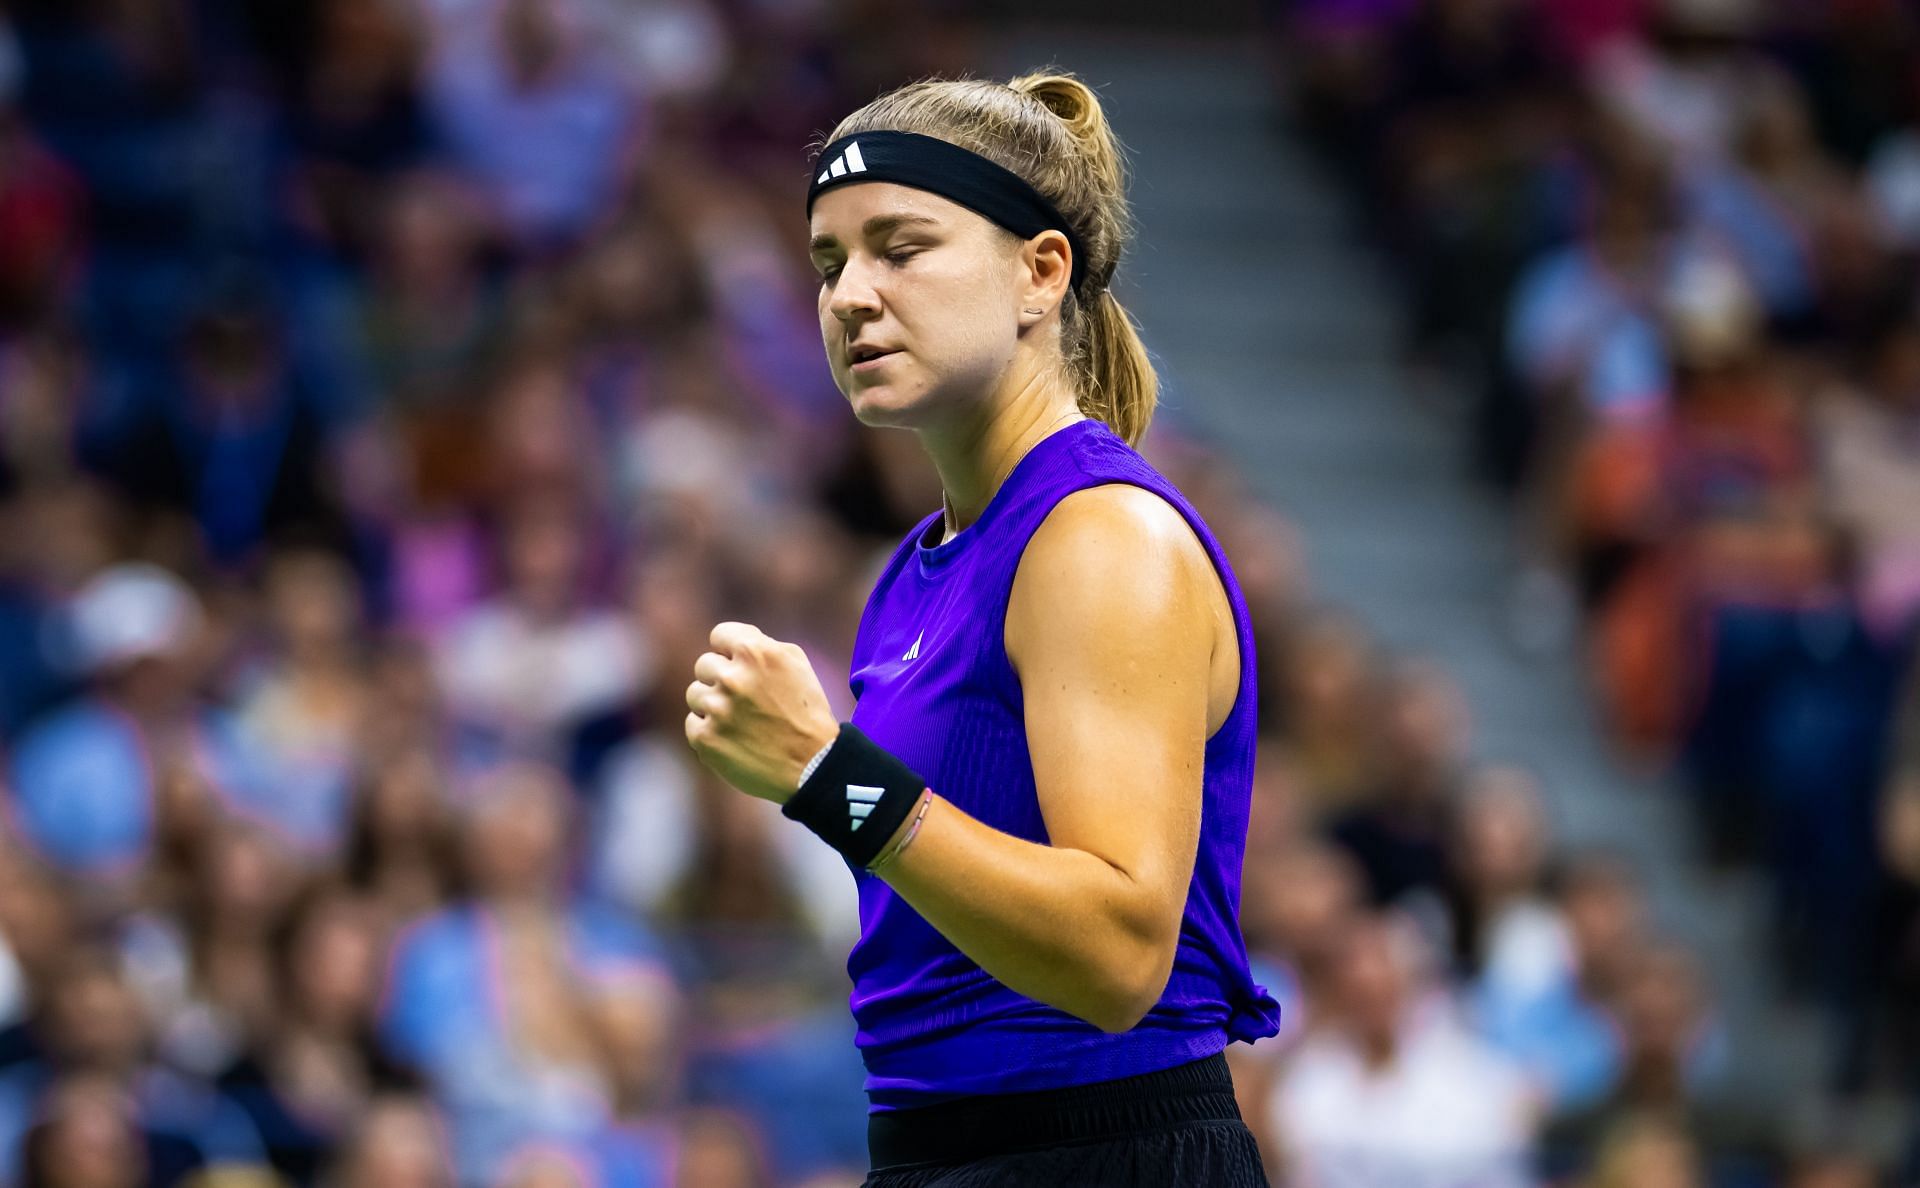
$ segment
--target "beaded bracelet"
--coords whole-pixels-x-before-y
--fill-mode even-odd
[[[795,787],[804,786],[826,757],[838,740],[838,734],[836,738],[825,745],[811,758],[804,768]]]
[[[926,789],[913,820],[899,842],[874,860],[867,868],[868,873],[877,874],[884,867],[896,859],[909,845],[919,830],[933,799],[932,789]]]

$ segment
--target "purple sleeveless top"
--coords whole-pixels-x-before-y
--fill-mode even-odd
[[[854,649],[850,686],[858,702],[851,721],[911,767],[942,797],[991,827],[1030,841],[1047,844],[1025,732],[1022,688],[1004,649],[1004,622],[1016,566],[1030,537],[1059,500],[1076,490],[1120,481],[1156,492],[1185,517],[1214,562],[1233,610],[1240,655],[1239,693],[1228,718],[1205,746],[1201,835],[1171,979],[1159,1001],[1136,1028],[1117,1035],[1006,988],[958,950],[879,878],[857,871],[862,933],[847,962],[872,1113],[923,1105],[965,1095],[1059,1088],[1157,1071],[1218,1053],[1230,1042],[1275,1035],[1280,1007],[1251,977],[1238,917],[1256,735],[1256,675],[1249,612],[1221,546],[1186,499],[1103,422],[1091,419],[1070,424],[1039,442],[1022,458],[974,523],[942,545],[942,512],[925,518],[894,553],[867,602]]]

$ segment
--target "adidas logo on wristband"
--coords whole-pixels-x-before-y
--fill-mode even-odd
[[[851,829],[858,830],[871,813],[884,794],[884,788],[852,784],[846,786],[846,793],[851,821]]]
[[[856,870],[865,869],[915,811],[927,784],[906,765],[849,722],[843,722],[837,740],[823,751],[818,766],[782,806],[783,816],[799,821],[839,851]]]

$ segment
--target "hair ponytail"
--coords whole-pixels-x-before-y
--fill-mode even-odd
[[[1083,312],[1082,347],[1075,360],[1080,386],[1078,403],[1082,412],[1103,421],[1131,445],[1138,445],[1151,420],[1157,404],[1157,376],[1132,318],[1110,290],[1103,290],[1093,299],[1092,308]]]
[[[1101,420],[1131,445],[1137,445],[1152,419],[1157,401],[1158,379],[1134,323],[1110,289],[1132,231],[1122,151],[1095,93],[1070,73],[1046,70],[1019,77],[1004,85],[978,80],[931,80],[913,83],[884,95],[842,120],[827,142],[855,133],[888,129],[938,137],[979,154],[1018,174],[1056,206],[1082,241],[1089,257],[1082,285],[1067,294],[1062,307],[1062,350],[1082,413]]]

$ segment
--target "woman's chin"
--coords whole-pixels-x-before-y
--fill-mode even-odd
[[[857,391],[851,398],[850,403],[857,420],[869,427],[913,428],[917,423],[918,405],[913,401],[900,398],[898,394],[883,385]]]

